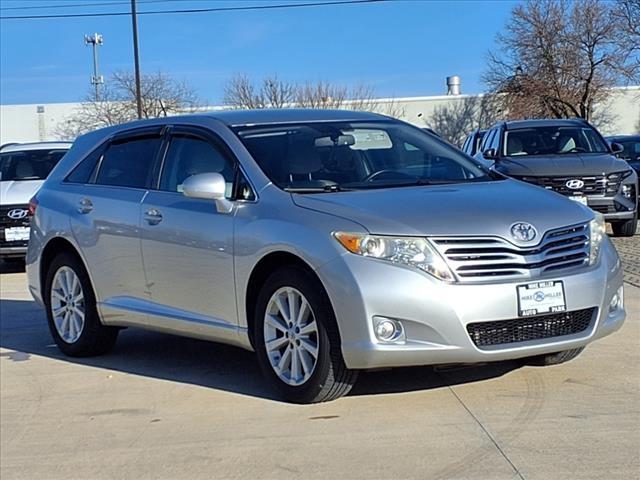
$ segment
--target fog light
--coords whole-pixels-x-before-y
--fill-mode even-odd
[[[626,198],[633,199],[634,189],[633,185],[623,185],[622,188],[622,195]]]
[[[375,335],[379,341],[387,343],[392,342],[404,341],[405,337],[403,328],[400,322],[392,319],[378,317],[374,317],[374,331]]]
[[[623,287],[621,286],[614,295],[611,300],[609,307],[609,312],[610,314],[622,309],[624,308],[623,301]]]

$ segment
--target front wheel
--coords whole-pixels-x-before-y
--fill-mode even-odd
[[[616,222],[612,223],[612,229],[614,236],[630,237],[634,235],[636,231],[638,218],[636,213],[633,219],[627,221],[621,222]]]
[[[298,267],[286,267],[275,272],[266,281],[258,297],[255,322],[255,344],[261,369],[267,378],[274,384],[287,400],[297,403],[314,403],[332,400],[347,394],[357,378],[357,371],[349,370],[344,363],[341,352],[339,335],[334,314],[327,295],[319,281],[311,274]]]
[[[99,355],[110,350],[115,343],[119,330],[114,327],[109,327],[102,325],[97,312],[95,296],[88,275],[81,262],[77,257],[68,253],[61,253],[54,258],[49,267],[46,275],[44,297],[49,328],[56,344],[65,355],[77,357]]]

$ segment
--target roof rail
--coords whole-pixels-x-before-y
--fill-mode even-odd
[[[6,147],[12,146],[15,145],[19,145],[19,142],[10,142],[8,143],[7,143],[0,145],[0,151]]]

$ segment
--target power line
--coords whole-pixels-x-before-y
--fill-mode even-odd
[[[274,9],[301,8],[310,7],[343,5],[366,4],[389,2],[393,0],[335,0],[331,1],[308,3],[286,4],[260,5],[248,6],[224,7],[198,8],[191,9],[150,11],[138,12],[138,15],[181,14],[200,13],[234,11],[265,10]],[[84,13],[41,15],[5,16],[0,17],[0,20],[46,19],[65,18],[102,17],[129,16],[132,12],[103,12],[101,13]]]
[[[35,5],[11,7],[0,7],[0,11],[19,10],[48,9],[70,8],[83,7],[95,7],[102,6],[125,5],[129,5],[129,2],[120,0],[120,1],[95,2],[89,3],[73,3],[67,4],[45,5]],[[142,4],[146,3],[151,4],[178,2],[184,1],[186,0],[138,0],[137,3]],[[213,0],[188,0],[191,1],[215,1]]]

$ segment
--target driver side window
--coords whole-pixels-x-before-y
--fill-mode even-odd
[[[174,192],[182,192],[182,185],[187,178],[193,175],[204,173],[219,173],[224,177],[227,184],[226,197],[231,198],[234,175],[234,164],[221,149],[207,140],[191,135],[176,134],[172,136],[165,160],[160,180],[160,190]]]

